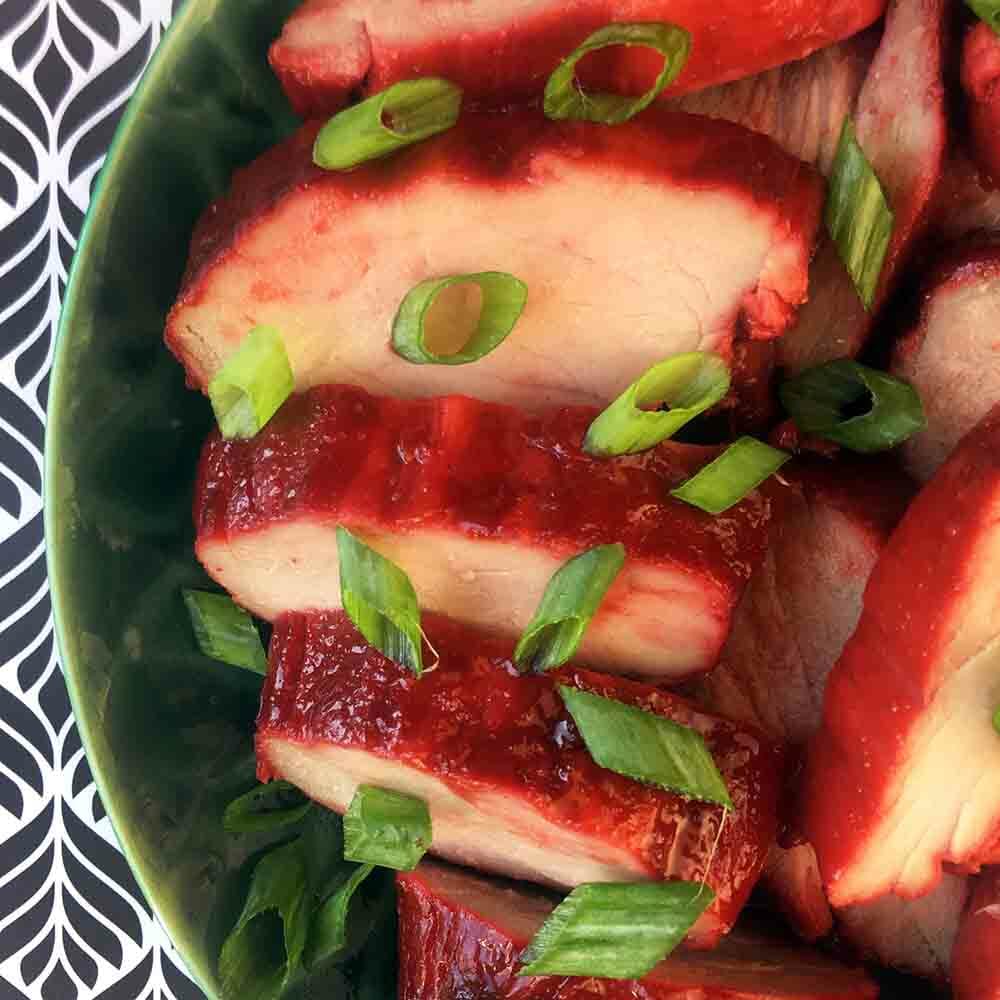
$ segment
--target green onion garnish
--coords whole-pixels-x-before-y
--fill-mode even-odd
[[[375,868],[375,864],[367,863],[355,866],[342,883],[324,902],[314,916],[310,928],[307,955],[307,964],[314,967],[347,946],[348,914],[355,892]]]
[[[222,985],[222,995],[229,1000],[269,1000],[279,994],[300,964],[307,937],[309,921],[306,868],[297,839],[267,854],[256,865],[245,904],[237,923],[223,945],[219,961],[219,975]],[[273,917],[281,923],[281,936],[276,938]]]
[[[576,652],[587,628],[605,595],[624,564],[625,550],[621,544],[607,544],[590,549],[566,561],[551,577],[535,614],[522,635],[516,647],[514,657],[518,666],[542,672],[566,663]]]
[[[331,118],[318,133],[313,150],[313,160],[317,166],[330,170],[347,170],[365,162],[386,156],[451,128],[458,119],[462,101],[462,89],[447,80],[431,76],[399,82]]]
[[[238,348],[208,385],[208,393],[221,433],[225,439],[254,437],[267,423],[294,389],[294,378],[282,338],[277,331],[269,327],[257,327],[249,332]]]
[[[992,722],[994,730],[1000,735],[1000,707],[998,707],[994,713],[992,718]]]
[[[790,454],[772,447],[754,438],[743,436],[733,443],[718,457],[677,488],[671,491],[672,496],[711,514],[720,514],[740,501],[790,459]]]
[[[552,912],[520,957],[525,964],[517,973],[522,976],[547,975],[593,977],[630,980],[642,978],[678,946],[716,896],[707,885],[682,881],[626,884],[595,883],[580,885]]]
[[[574,119],[613,125],[623,124],[649,106],[677,77],[686,63],[691,47],[691,36],[681,27],[661,22],[610,24],[592,34],[557,67],[548,80],[544,94],[544,112],[551,119]],[[630,97],[609,93],[585,93],[575,77],[576,66],[588,53],[611,46],[640,46],[652,48],[663,56],[664,65],[652,88],[640,97]]]
[[[337,526],[337,539],[342,603],[345,611],[368,642],[389,658],[413,671],[418,677],[423,671],[419,606],[414,589],[408,577],[400,568],[367,545],[342,526]]]
[[[831,171],[825,214],[828,231],[866,309],[870,309],[875,297],[883,264],[894,226],[894,216],[875,171],[858,143],[851,118],[845,118],[834,163]],[[838,318],[832,315],[828,320],[835,324]]]
[[[269,832],[295,824],[305,817],[312,807],[312,803],[298,788],[286,781],[276,780],[258,786],[231,802],[224,811],[223,826],[228,833],[248,833]]]
[[[784,383],[779,391],[782,403],[802,432],[826,438],[856,452],[869,453],[891,449],[927,426],[920,396],[911,385],[896,378],[848,359],[842,359],[815,367]]]
[[[398,870],[413,870],[430,846],[432,841],[432,829],[430,815],[426,804],[422,800],[397,792],[363,784],[358,788],[343,819],[345,859],[379,865]]]
[[[238,606],[226,595],[188,589],[183,589],[182,593],[190,618],[197,643],[202,653],[221,662],[263,674],[267,672],[267,657],[258,632],[249,614]]]
[[[1000,35],[1000,0],[966,0],[967,5],[979,18],[985,22],[996,32]]]
[[[652,367],[600,414],[589,427],[582,448],[590,454],[606,457],[636,453],[650,448],[670,437],[691,420],[721,400],[729,390],[730,374],[725,361],[717,355],[704,352],[689,352],[672,357]],[[650,409],[662,403],[668,404],[669,410]]]
[[[635,780],[658,786],[691,798],[732,808],[732,803],[724,781],[701,735],[694,730],[663,717],[611,699],[559,684],[559,692],[592,758],[600,766]]]
[[[393,323],[392,341],[395,352],[413,363],[459,365],[476,361],[489,354],[505,340],[521,315],[527,299],[527,286],[513,275],[503,272],[485,272],[426,280],[414,287],[404,298]],[[448,353],[438,353],[428,347],[425,338],[425,325],[430,310],[442,291],[463,284],[476,285],[481,291],[481,306],[476,328],[460,350]]]

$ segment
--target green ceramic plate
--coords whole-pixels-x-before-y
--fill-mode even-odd
[[[193,225],[201,210],[224,189],[234,168],[252,159],[296,124],[266,64],[266,47],[297,0],[189,0],[164,39],[120,126],[86,221],[66,294],[50,391],[46,465],[46,529],[56,626],[75,713],[98,788],[138,880],[196,978],[210,995],[217,996],[216,963],[222,940],[238,914],[251,865],[267,843],[258,838],[225,836],[220,823],[224,805],[253,784],[252,729],[260,683],[253,676],[203,658],[194,647],[179,588],[208,584],[192,555],[191,496],[197,451],[212,419],[204,398],[185,389],[181,369],[161,344],[164,317],[178,289]],[[367,1000],[391,997],[395,959],[391,937],[381,936],[347,970],[359,995]],[[328,1000],[343,994],[344,981],[337,980],[318,993]]]

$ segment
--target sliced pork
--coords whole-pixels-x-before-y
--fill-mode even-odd
[[[498,104],[541,96],[548,76],[589,34],[611,22],[667,21],[684,27],[692,36],[692,53],[672,92],[689,91],[746,76],[795,59],[864,29],[882,13],[886,0],[792,0],[779,4],[758,0],[749,3],[726,0],[710,5],[697,0],[524,0],[503,4],[482,0],[457,4],[449,0],[308,0],[294,13],[270,51],[270,62],[294,107],[303,116],[326,114],[339,109],[356,91],[367,95],[402,79],[430,75],[447,77],[462,86],[471,100]],[[663,60],[646,50],[629,48],[594,58],[584,77],[590,87],[638,93],[651,87]]]
[[[718,896],[688,937],[696,944],[710,947],[730,928],[757,879],[775,833],[781,755],[757,732],[705,713],[665,690],[569,667],[542,675],[519,676],[511,663],[511,643],[437,616],[425,615],[423,627],[439,663],[419,679],[366,644],[342,611],[322,614],[285,616],[276,623],[257,727],[258,772],[261,778],[283,777],[332,810],[345,811],[358,784],[372,784],[424,798],[432,816],[434,853],[458,862],[559,887],[595,881],[627,881],[672,878],[707,881]],[[735,804],[725,820],[723,809],[633,781],[598,766],[587,751],[556,689],[560,683],[618,700],[697,729],[704,737]]]
[[[1000,233],[1000,190],[995,189],[973,164],[966,153],[960,148],[952,151],[944,170],[941,182],[934,198],[927,242],[930,250],[937,250],[943,242],[962,242],[967,237],[987,237]]]
[[[968,244],[948,254],[925,282],[920,314],[915,326],[897,345],[892,372],[912,383],[920,394],[927,419],[927,429],[909,439],[901,448],[908,471],[923,482],[929,479],[962,438],[1000,399],[1000,242]]]
[[[851,943],[863,958],[895,969],[944,984],[950,979],[952,953],[968,894],[968,878],[960,875],[945,874],[937,887],[928,894],[916,899],[905,899],[890,894],[873,901],[845,907],[837,911],[838,929],[842,938]]]
[[[973,154],[979,167],[994,186],[1000,185],[1000,36],[987,23],[980,21],[967,34],[963,47],[961,77],[962,86],[967,98],[967,115]]]
[[[989,868],[975,879],[975,886],[952,953],[952,980],[954,1000],[1000,1000],[1000,868]]]
[[[683,350],[705,349],[729,355],[736,326],[761,339],[781,335],[806,297],[809,260],[824,190],[820,176],[761,136],[725,122],[656,110],[618,128],[548,121],[537,111],[510,111],[501,115],[467,114],[453,130],[391,159],[368,163],[349,173],[323,172],[310,162],[315,128],[309,126],[236,177],[230,196],[207,211],[195,235],[187,277],[167,322],[166,339],[196,387],[204,388],[254,325],[269,324],[282,333],[299,389],[330,382],[351,382],[372,390],[408,397],[458,392],[536,409],[551,404],[605,405],[655,362]],[[406,293],[426,278],[490,271],[509,271],[528,284],[528,302],[513,333],[493,353],[472,365],[412,365],[390,348],[391,323]],[[462,331],[446,328],[453,341]]]
[[[880,45],[860,94],[854,118],[858,140],[878,175],[894,213],[895,224],[872,312],[866,312],[831,240],[823,241],[810,270],[810,301],[778,348],[780,363],[793,374],[831,359],[858,354],[870,333],[873,316],[886,301],[906,261],[913,242],[925,220],[942,168],[946,142],[946,114],[942,73],[942,43],[946,0],[891,0]]]
[[[766,135],[792,155],[817,166],[824,175],[828,175],[833,162],[844,118],[853,113],[878,43],[880,31],[874,28],[839,43],[820,49],[806,58],[785,64],[762,73],[672,99],[671,106],[687,112],[725,119]]]
[[[471,995],[489,1000],[704,1000],[865,1000],[878,996],[876,987],[861,970],[844,967],[817,952],[780,943],[763,933],[739,927],[712,952],[678,949],[640,982],[554,977],[518,977],[519,956],[556,904],[550,896],[523,887],[489,880],[461,870],[425,861],[415,871],[397,875],[399,918],[400,1000],[463,1000]]]
[[[203,451],[195,499],[196,553],[208,572],[244,606],[270,620],[283,612],[340,607],[336,525],[342,524],[402,567],[412,580],[422,607],[495,630],[512,645],[530,621],[551,576],[565,560],[594,545],[621,542],[627,559],[589,628],[580,651],[580,660],[603,668],[666,680],[708,669],[715,663],[746,580],[764,557],[772,508],[786,492],[773,481],[716,518],[670,497],[669,490],[714,458],[717,450],[669,443],[634,458],[612,461],[590,458],[579,447],[595,410],[572,408],[536,416],[463,397],[404,401],[372,396],[357,388],[323,386],[289,400],[267,427],[251,441],[225,441],[214,432]]]
[[[811,747],[804,786],[804,831],[815,847],[831,901],[838,906],[869,901],[892,891],[908,898],[926,894],[940,883],[943,863],[969,873],[1000,858],[1000,738],[990,722],[1000,700],[1000,581],[995,570],[1000,558],[1000,410],[996,408],[969,434],[911,505],[888,542],[870,578],[859,623],[828,679],[822,726]]]

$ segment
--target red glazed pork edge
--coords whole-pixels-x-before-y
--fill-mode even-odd
[[[979,22],[966,35],[962,52],[961,83],[967,99],[967,112],[972,152],[977,164],[994,186],[1000,184],[1000,37],[986,22]]]

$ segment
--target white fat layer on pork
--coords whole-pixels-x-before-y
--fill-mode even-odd
[[[927,420],[927,429],[909,439],[902,448],[905,463],[909,471],[921,481],[927,481],[953,450],[961,438],[979,422],[1000,398],[1000,275],[967,279],[937,288],[928,301],[921,320],[923,340],[918,349],[898,362],[894,370],[897,375],[911,382],[920,394]]]
[[[727,631],[724,600],[704,574],[627,560],[587,631],[576,662],[599,664],[603,669],[661,679],[710,668]],[[534,614],[550,577],[573,552],[558,554],[544,548],[424,530],[387,534],[350,524],[368,544],[400,566],[413,582],[423,609],[518,638]],[[209,573],[243,606],[270,620],[285,612],[341,607],[335,522],[304,518],[225,538],[205,538],[198,542],[198,555]]]
[[[324,195],[295,192],[239,232],[234,247],[200,279],[196,300],[180,308],[172,320],[199,381],[207,382],[253,326],[268,323],[281,331],[299,387],[346,381],[377,393],[415,398],[456,392],[536,409],[551,404],[605,404],[651,365],[677,352],[697,350],[729,351],[734,324],[747,298],[762,284],[790,301],[799,301],[802,245],[775,228],[775,215],[743,193],[648,183],[634,174],[616,174],[547,154],[534,157],[531,183],[491,187],[440,174],[416,182],[404,195],[355,201],[348,212],[324,201]],[[415,365],[394,354],[390,344],[391,323],[404,296],[424,278],[491,270],[512,272],[529,285],[528,303],[513,333],[492,354],[469,366]]]

